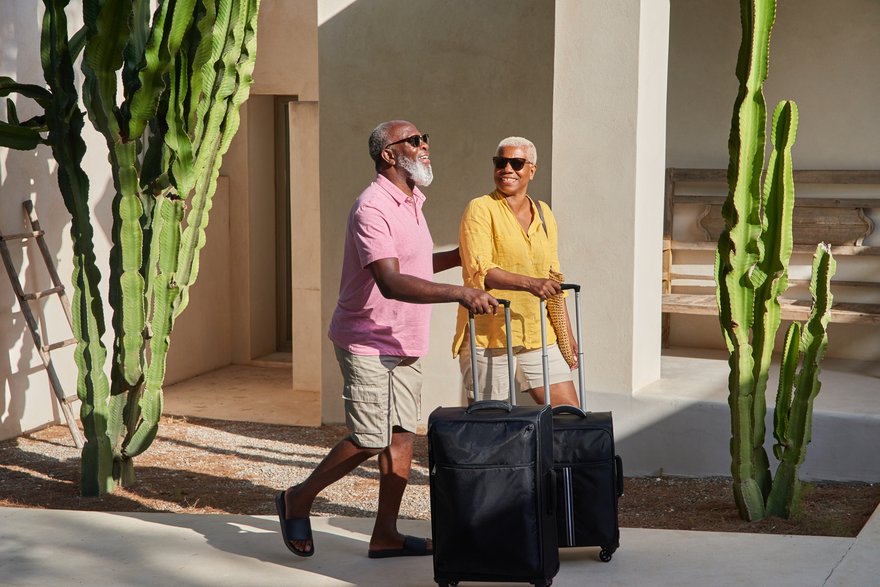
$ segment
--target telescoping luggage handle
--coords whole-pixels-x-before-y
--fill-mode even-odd
[[[514,371],[511,328],[510,301],[506,299],[496,298],[500,305],[504,307],[507,358],[508,358],[509,393],[509,403],[496,400],[477,401],[477,395],[479,389],[477,367],[475,324],[473,312],[469,311],[469,334],[471,361],[471,371],[474,399],[474,403],[466,409],[466,413],[484,409],[506,409],[509,413],[516,404],[514,386]]]
[[[582,415],[586,411],[585,392],[585,378],[583,364],[583,349],[581,341],[581,323],[579,297],[580,289],[580,284],[564,283],[560,285],[563,291],[571,289],[575,291],[575,313],[576,339],[578,346],[578,391],[580,403],[580,409],[578,413]],[[543,377],[545,393],[545,403],[550,404],[549,359],[547,347],[546,322],[546,303],[544,299],[539,299],[541,324]],[[569,411],[570,406],[560,406],[561,411]],[[555,409],[553,413],[558,413]]]

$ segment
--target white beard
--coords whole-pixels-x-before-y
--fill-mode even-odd
[[[408,173],[410,177],[417,186],[427,187],[432,183],[433,177],[432,166],[428,164],[421,163],[416,159],[404,156],[399,158],[399,163],[402,169]]]

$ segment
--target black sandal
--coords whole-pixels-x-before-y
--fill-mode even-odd
[[[290,551],[299,556],[304,557],[309,557],[313,555],[315,551],[314,541],[309,517],[297,518],[286,518],[286,514],[285,491],[279,491],[275,497],[275,503],[281,526],[281,531],[285,544]],[[298,549],[291,542],[292,540],[301,541],[311,541],[311,550],[306,550]]]

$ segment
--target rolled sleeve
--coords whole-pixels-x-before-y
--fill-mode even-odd
[[[492,222],[491,216],[488,210],[471,202],[466,208],[460,224],[459,239],[464,283],[468,286],[486,290],[485,281],[486,274],[492,269],[500,266],[496,261],[494,257]]]

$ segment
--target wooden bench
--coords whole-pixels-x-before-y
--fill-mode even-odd
[[[811,259],[817,243],[826,242],[832,245],[832,252],[838,263],[838,271],[832,281],[833,304],[831,322],[843,323],[880,324],[880,246],[867,246],[862,243],[873,233],[874,225],[869,214],[869,208],[880,208],[880,171],[814,170],[793,172],[797,195],[793,220],[794,247],[789,277],[790,291],[781,299],[783,320],[806,320],[811,304],[808,292]],[[664,345],[669,339],[669,314],[717,315],[714,273],[714,253],[718,238],[725,225],[720,211],[727,194],[727,171],[718,169],[691,169],[669,168],[666,175],[662,286],[664,321]],[[858,266],[847,267],[850,262]]]

